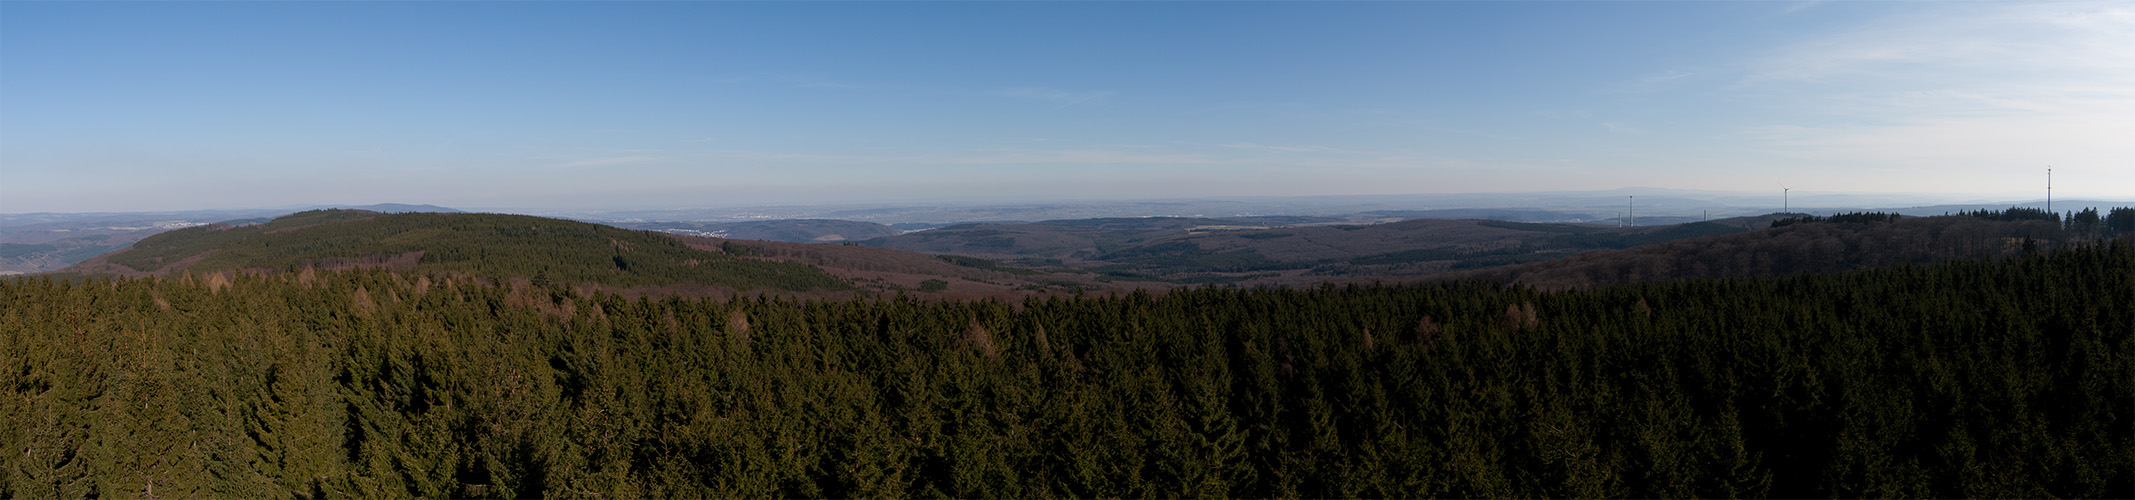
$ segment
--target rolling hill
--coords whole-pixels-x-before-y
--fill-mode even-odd
[[[95,256],[126,248],[136,241],[168,230],[219,223],[237,225],[265,222],[297,211],[293,209],[250,209],[165,212],[109,213],[44,213],[0,215],[0,275],[36,273],[58,270]],[[457,209],[432,205],[387,203],[357,206],[317,206],[309,209],[341,208],[387,213],[420,212],[458,213]]]
[[[398,270],[452,272],[492,278],[521,278],[561,284],[595,284],[619,287],[652,287],[689,284],[748,289],[769,289],[795,291],[848,289],[851,285],[816,268],[801,264],[746,258],[691,247],[667,235],[573,221],[517,215],[448,213],[412,213],[390,214],[357,210],[317,210],[297,213],[250,225],[219,224],[175,230],[144,238],[128,249],[96,257],[67,270],[87,274],[155,275],[240,270],[292,271],[306,268],[386,267]]]

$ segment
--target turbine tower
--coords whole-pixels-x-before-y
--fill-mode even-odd
[[[1783,191],[1783,208],[1782,213],[1790,213],[1790,189],[1782,184],[1781,184]]]
[[[2046,210],[2049,215],[2053,213],[2051,206],[2051,170],[2050,165],[2047,169],[2047,199]]]
[[[1627,226],[1635,227],[1635,195],[1627,197],[1630,199],[1627,202]]]

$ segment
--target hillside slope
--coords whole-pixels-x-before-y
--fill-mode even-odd
[[[0,214],[0,275],[35,273],[55,271],[103,254],[126,248],[138,240],[169,230],[219,223],[234,225],[264,222],[296,211],[277,209],[242,209],[163,212]],[[388,203],[362,206],[315,207],[319,209],[334,208],[364,210],[387,213],[412,212],[462,212],[456,209],[432,205]]]
[[[743,258],[691,247],[666,235],[580,222],[520,215],[423,213],[384,214],[357,210],[319,210],[292,214],[261,224],[234,226],[219,224],[170,231],[143,239],[127,249],[98,257],[67,269],[78,273],[137,275],[257,269],[289,272],[303,268],[385,267],[403,270],[456,272],[494,278],[525,278],[541,282],[638,287],[696,284],[746,289],[839,290],[850,286],[821,270],[801,264]]]
[[[978,256],[1035,268],[1083,270],[1126,279],[1157,279],[1180,283],[1303,284],[1338,276],[1409,276],[1562,257],[1589,250],[1621,248],[1672,240],[1745,231],[1749,226],[1721,221],[1664,226],[1621,228],[1566,224],[1538,224],[1481,220],[1412,220],[1381,224],[1281,226],[1255,220],[1184,218],[1121,218],[1052,221],[1016,224],[960,225],[870,240],[860,244],[922,252]]]
[[[722,252],[745,257],[798,263],[816,267],[848,281],[863,290],[895,293],[907,291],[940,292],[942,297],[953,298],[997,297],[1030,293],[1066,292],[1111,289],[1165,288],[1173,284],[1149,281],[1122,281],[1088,272],[1069,269],[1037,270],[970,256],[924,253],[849,244],[834,245],[673,235],[679,240],[695,248]]]

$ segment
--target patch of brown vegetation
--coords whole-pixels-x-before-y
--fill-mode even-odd
[[[567,319],[576,314],[576,301],[568,300],[558,300],[550,295],[548,290],[531,286],[528,280],[514,279],[509,282],[510,291],[507,296],[506,303],[511,306],[535,311],[547,317],[562,319]]]
[[[1429,314],[1421,317],[1412,332],[1414,344],[1427,347],[1435,344],[1436,337],[1441,330],[1440,326]]]
[[[351,294],[351,309],[357,316],[370,317],[376,312],[377,306],[372,300],[366,287],[359,285],[355,291]]]
[[[726,331],[736,342],[742,345],[747,345],[751,342],[749,317],[743,310],[736,308],[729,312],[726,323]]]
[[[973,318],[968,323],[960,339],[960,344],[989,359],[996,360],[1000,359],[998,348],[991,332],[982,325],[977,319]]]
[[[1534,305],[1530,302],[1518,304],[1508,304],[1504,318],[1503,327],[1508,330],[1534,329],[1540,324]]]
[[[204,280],[205,287],[212,293],[218,293],[222,290],[231,286],[231,279],[228,272],[218,272],[209,274]]]

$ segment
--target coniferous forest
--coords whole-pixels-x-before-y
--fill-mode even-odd
[[[2118,497],[2135,490],[2135,246],[2109,242],[2011,258],[1776,278],[1669,281],[1557,293],[1477,283],[1405,287],[1218,289],[969,302],[904,299],[652,299],[378,269],[312,273],[224,273],[156,278],[14,279],[0,284],[0,497],[1182,497],[1856,497]]]

